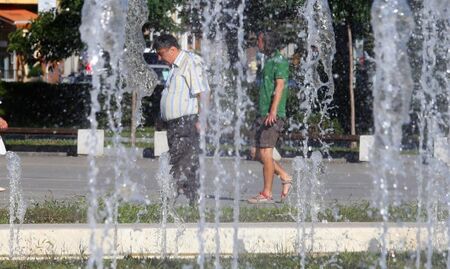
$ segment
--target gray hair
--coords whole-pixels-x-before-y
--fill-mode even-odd
[[[180,49],[180,47],[176,38],[173,36],[169,34],[163,34],[158,37],[155,38],[153,46],[154,49],[157,50],[164,48],[177,47],[175,48]]]

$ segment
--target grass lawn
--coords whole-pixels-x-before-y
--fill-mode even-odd
[[[154,127],[143,127],[141,128],[137,128],[136,131],[136,138],[153,138],[155,129]],[[124,129],[121,133],[121,137],[131,137],[131,130],[128,128],[124,128]],[[110,130],[106,130],[105,133],[105,137],[113,137],[113,132]]]
[[[87,223],[87,211],[88,205],[84,199],[70,201],[47,201],[30,205],[27,209],[25,216],[24,223]],[[370,207],[369,202],[361,202],[348,205],[334,205],[320,212],[318,216],[318,222],[378,222],[383,220],[377,209]],[[277,205],[261,207],[257,205],[240,206],[240,222],[294,222],[297,212],[296,208],[286,205]],[[118,219],[119,223],[159,223],[161,220],[161,204],[142,205],[127,203],[122,203],[119,208],[119,215]],[[417,217],[418,211],[416,202],[395,207],[390,207],[390,221],[415,222]],[[175,208],[176,214],[185,222],[198,222],[200,218],[198,208],[186,206],[179,206]],[[220,222],[233,222],[233,207],[222,207],[220,214]],[[5,224],[9,223],[9,214],[8,208],[0,208],[0,224]],[[442,204],[442,208],[438,208],[438,220],[445,221],[448,215],[446,208]],[[205,212],[207,222],[214,222],[215,214],[214,209],[207,209]],[[426,215],[425,211],[422,211],[421,216],[425,219]],[[168,222],[175,221],[169,217]],[[311,221],[308,216],[306,221]]]
[[[312,269],[323,269],[339,268],[352,269],[381,268],[378,266],[380,253],[373,253],[364,252],[360,253],[342,253],[331,255],[316,255],[306,254],[303,262],[298,255],[286,254],[240,254],[238,260],[239,268],[255,268],[262,269],[285,268],[291,268],[296,269],[301,267],[302,261],[305,265],[305,268]],[[163,269],[182,268],[200,268],[195,258],[168,258],[164,259],[158,258],[144,258],[122,257],[117,262],[117,268],[159,268]],[[4,261],[0,262],[0,268],[16,268],[39,269],[47,268],[58,269],[68,268],[73,269],[86,268],[87,264],[87,257],[81,257],[77,260],[61,260],[49,257],[50,259],[44,260]],[[415,268],[415,253],[394,253],[390,252],[386,259],[387,268],[394,269]],[[432,257],[432,268],[446,268],[446,253],[434,253]],[[215,265],[215,257],[206,255],[205,260],[204,268],[217,268]],[[220,262],[222,268],[232,268],[232,257],[221,257]],[[422,252],[420,268],[425,268],[426,260],[426,254]],[[108,269],[112,262],[111,260],[104,260],[104,264]]]

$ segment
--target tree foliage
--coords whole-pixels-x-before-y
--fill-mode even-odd
[[[180,29],[180,27],[176,25],[172,18],[171,19],[170,14],[174,14],[179,6],[184,6],[185,3],[187,3],[187,0],[147,0],[149,12],[148,23],[155,31],[176,31]]]
[[[81,11],[83,0],[60,0],[60,8],[40,13],[38,17],[30,24],[28,29],[19,29],[9,35],[9,43],[8,50],[17,52],[25,58],[26,62],[31,63],[36,60],[43,61],[57,61],[68,57],[75,53],[79,52],[83,47],[78,29],[81,22]]]
[[[297,31],[300,23],[299,9],[303,4],[305,0],[274,0],[270,1],[262,0],[250,0],[246,2],[245,13],[245,20],[244,25],[246,32],[251,32],[255,33],[268,30],[287,32]]]
[[[352,28],[353,34],[355,38],[362,38],[367,37],[371,30],[370,27],[370,12],[373,0],[354,0],[350,1],[334,0],[329,0],[329,3],[333,18],[334,24],[341,24],[350,25]]]
[[[60,0],[58,8],[45,12],[40,13],[37,19],[32,22],[27,29],[19,29],[10,34],[8,50],[14,51],[23,56],[26,62],[32,64],[36,61],[44,61],[49,62],[61,60],[81,51],[84,46],[80,38],[79,27],[81,23],[81,13],[84,1],[82,0]],[[149,25],[157,31],[173,31],[178,29],[170,14],[175,12],[178,5],[182,5],[185,0],[148,0],[149,16]]]
[[[27,37],[28,33],[28,30],[24,29],[19,29],[14,32],[10,33],[8,37],[9,39],[8,47],[8,51],[12,52],[15,51],[19,54],[24,56],[25,58],[30,57],[32,57],[33,52],[29,41]]]
[[[351,105],[356,111],[356,133],[370,133],[373,125],[372,119],[371,92],[370,82],[368,70],[369,66],[369,61],[365,61],[364,65],[359,65],[360,63],[356,62],[355,78],[354,103],[349,105],[350,101],[350,86],[349,82],[350,78],[350,62],[349,47],[356,39],[364,40],[364,51],[372,55],[373,47],[373,39],[370,21],[370,11],[373,0],[355,0],[351,1],[329,0],[330,8],[333,16],[334,28],[336,39],[336,52],[334,62],[334,73],[337,75],[334,80],[336,89],[334,97],[334,101],[339,110],[338,117],[344,127],[349,131],[351,119]],[[351,32],[352,40],[348,39]]]

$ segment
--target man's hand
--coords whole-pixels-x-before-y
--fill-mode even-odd
[[[284,79],[279,78],[281,79],[276,79],[275,84],[274,94],[271,107],[269,112],[264,122],[265,125],[268,126],[275,124],[277,120],[277,114],[278,106],[280,102],[282,94],[284,87]]]
[[[199,134],[201,131],[201,125],[200,121],[197,121],[195,124],[196,129]]]
[[[276,123],[277,119],[277,117],[276,112],[270,112],[267,116],[264,122],[264,123],[266,126],[270,126]]]
[[[207,127],[207,123],[206,126],[203,126],[200,121],[197,121],[195,124],[196,129],[198,133],[206,132]]]

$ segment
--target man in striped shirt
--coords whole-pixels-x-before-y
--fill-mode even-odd
[[[209,97],[210,90],[202,58],[195,54],[181,49],[175,37],[167,34],[163,34],[155,39],[153,47],[157,52],[159,59],[168,63],[171,67],[161,98],[160,103],[161,119],[167,123],[167,129],[170,159],[170,164],[173,166],[171,171],[174,178],[177,182],[177,188],[178,194],[184,194],[189,200],[191,205],[196,204],[198,197],[198,192],[199,184],[197,172],[199,165],[199,134],[203,127],[200,123],[198,115],[206,108],[207,101]]]

